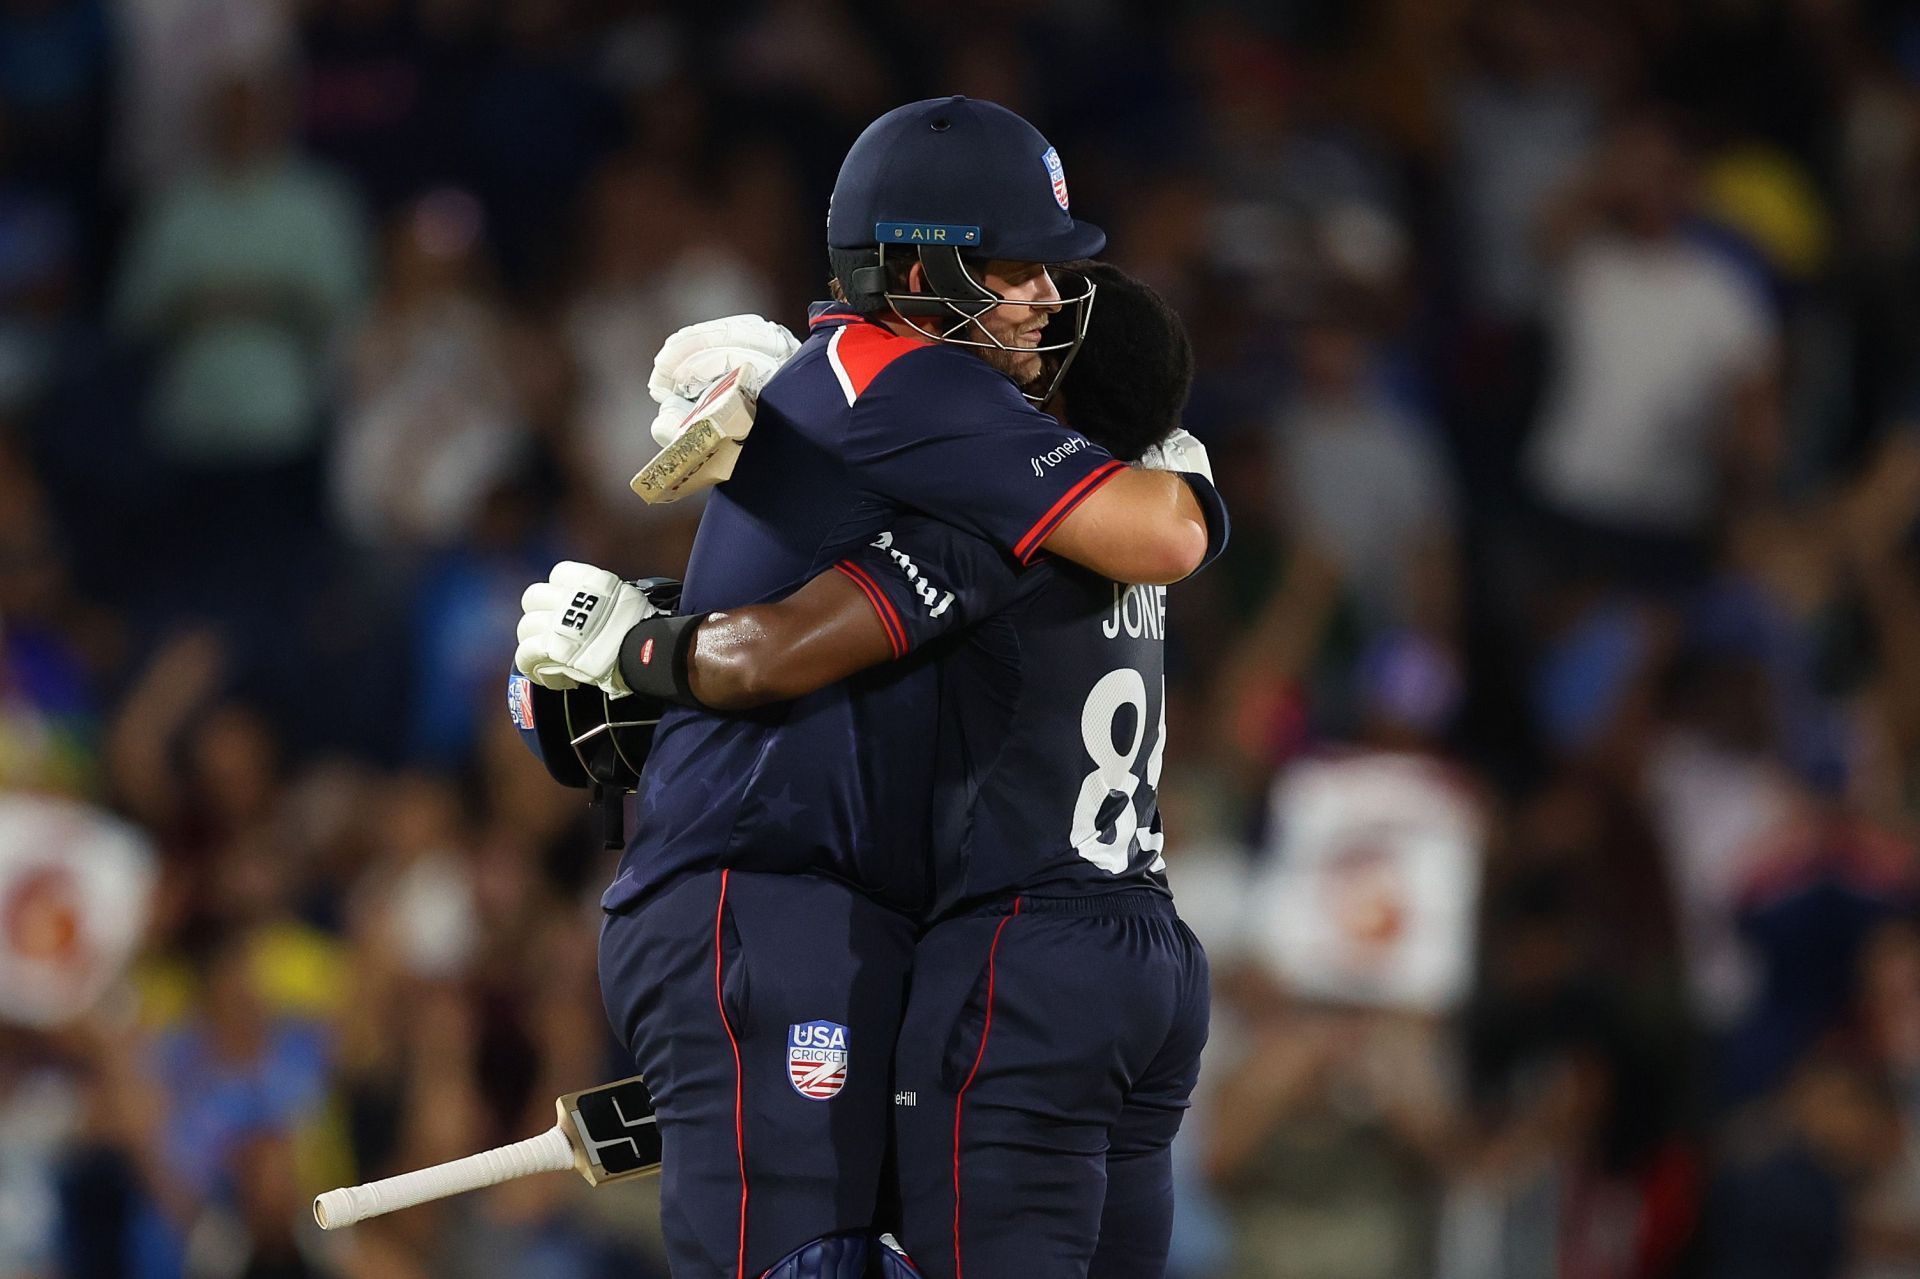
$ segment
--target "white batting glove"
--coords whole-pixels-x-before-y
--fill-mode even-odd
[[[1214,479],[1207,450],[1199,440],[1183,428],[1176,428],[1166,439],[1146,450],[1138,461],[1141,468],[1198,474],[1213,483]]]
[[[618,657],[626,633],[641,620],[662,613],[640,588],[603,569],[582,563],[566,561],[556,564],[547,580],[530,585],[522,595],[523,614],[517,629],[516,669],[544,687],[563,690],[583,685],[596,686],[617,697],[631,693],[618,673]]]
[[[684,327],[669,337],[656,355],[648,392],[661,407],[651,430],[655,441],[664,448],[671,443],[678,428],[710,386],[734,370],[740,370],[739,385],[755,397],[800,346],[798,339],[784,327],[755,315],[737,315]]]

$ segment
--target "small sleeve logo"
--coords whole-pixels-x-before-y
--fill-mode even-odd
[[[1070,436],[1059,446],[1047,452],[1030,458],[1030,464],[1036,477],[1043,477],[1048,471],[1057,466],[1067,458],[1089,447],[1088,442],[1081,436]]]

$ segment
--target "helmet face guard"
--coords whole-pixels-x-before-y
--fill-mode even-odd
[[[980,319],[999,306],[1034,306],[1002,297],[975,275],[956,247],[923,245],[916,250],[930,292],[902,293],[881,289],[879,295],[901,319],[927,339],[980,350],[994,350],[1021,355],[1059,354],[1051,375],[1039,388],[1022,387],[1022,395],[1037,405],[1049,400],[1058,388],[1086,336],[1097,289],[1092,280],[1080,275],[1081,291],[1061,299],[1058,308],[1073,308],[1066,340],[1031,346],[1012,346],[997,339]],[[877,245],[879,261],[874,273],[883,282],[886,278],[888,244]],[[978,337],[959,336],[971,329]]]
[[[520,737],[560,785],[590,791],[590,807],[596,812],[605,848],[620,848],[624,843],[622,798],[635,791],[664,703],[636,695],[617,699],[592,686],[557,691],[534,683],[517,670],[510,670],[508,685],[509,712]]]
[[[652,699],[634,696],[616,698],[596,688],[577,688],[560,694],[569,748],[593,783],[627,792],[637,789],[638,778],[664,705]]]
[[[558,783],[576,789],[604,789],[624,793],[634,791],[664,704],[641,696],[615,698],[592,686],[560,691],[539,686],[517,671],[509,671],[508,710],[524,742]]]

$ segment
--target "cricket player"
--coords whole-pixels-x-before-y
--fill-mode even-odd
[[[1018,572],[954,528],[915,518],[855,559],[901,616],[929,613],[927,581],[967,580],[977,624],[941,659],[941,724],[930,841],[935,867],[934,922],[919,941],[895,1062],[898,1236],[923,1273],[943,1279],[1074,1276],[1137,1279],[1164,1276],[1173,1212],[1171,1145],[1194,1090],[1208,1025],[1209,981],[1204,951],[1172,907],[1157,798],[1166,748],[1164,585],[1124,585],[1053,557]],[[1064,396],[1067,423],[1127,461],[1151,447],[1151,464],[1206,473],[1205,453],[1177,427],[1192,371],[1183,328],[1150,291],[1098,267],[1101,311]]]
[[[826,572],[883,596],[853,559],[913,510],[968,534],[1016,565],[1057,557],[1111,580],[1169,583],[1196,569],[1224,518],[1206,479],[1130,467],[1034,407],[1025,394],[1049,354],[1070,362],[1085,324],[1064,314],[1066,337],[1043,341],[1050,319],[1091,297],[1062,298],[1046,265],[1097,253],[1105,236],[1071,216],[1059,155],[1026,121],[993,104],[954,98],[910,104],[875,121],[852,147],[834,189],[828,236],[839,301],[815,306],[809,339],[761,392],[752,441],[702,516],[678,618],[659,615],[640,591],[588,566],[564,565],[530,591],[515,664],[543,684],[589,683],[673,698],[644,773],[637,829],[606,897],[600,973],[609,1015],[655,1095],[663,1141],[662,1219],[676,1276],[859,1275],[865,1263],[894,1096],[889,1073],[916,935],[935,888],[925,849],[943,679],[928,657],[893,662],[748,715],[724,715],[698,704],[687,652],[709,614],[782,598]],[[913,639],[897,620],[888,652],[907,658]]]

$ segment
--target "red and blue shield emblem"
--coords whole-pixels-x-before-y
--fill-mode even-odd
[[[535,727],[535,716],[531,680],[517,670],[510,673],[508,685],[508,708],[515,727],[524,732],[533,731]]]
[[[1069,200],[1063,165],[1055,148],[1050,146],[1042,156],[1051,184],[1054,197],[1060,208],[1064,211],[1069,210]]]
[[[824,1020],[795,1024],[790,1027],[788,1055],[790,1081],[797,1092],[812,1100],[826,1100],[838,1094],[845,1085],[850,1054],[848,1030],[844,1025]]]

